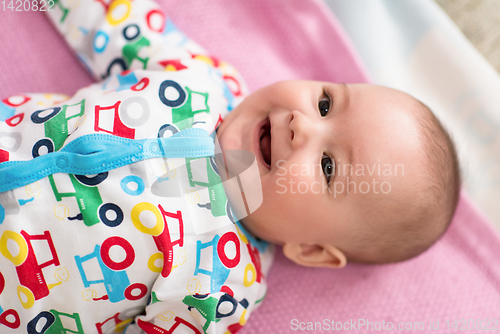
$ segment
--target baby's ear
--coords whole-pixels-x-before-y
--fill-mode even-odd
[[[337,248],[329,244],[310,244],[286,243],[283,247],[283,251],[286,257],[291,260],[300,265],[314,267],[318,267],[341,268],[345,266],[347,261],[344,253]]]

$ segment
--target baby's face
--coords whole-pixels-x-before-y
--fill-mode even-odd
[[[401,198],[406,190],[418,181],[421,146],[412,110],[419,107],[417,101],[404,93],[379,86],[359,84],[349,85],[310,81],[283,81],[264,88],[252,94],[227,116],[218,131],[217,136],[223,150],[244,150],[252,152],[256,156],[260,174],[263,193],[263,204],[241,222],[258,237],[279,244],[290,242],[311,243],[335,240],[344,241],[354,237],[356,233],[377,209]]]

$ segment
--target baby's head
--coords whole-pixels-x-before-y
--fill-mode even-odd
[[[454,147],[449,136],[429,109],[419,101],[402,92],[379,86],[363,84],[349,85],[310,81],[283,81],[264,88],[252,94],[227,116],[218,131],[217,136],[223,150],[244,150],[252,152],[257,158],[263,193],[263,203],[257,210],[241,220],[245,227],[257,237],[281,245],[286,256],[300,264],[308,266],[342,267],[347,261],[367,263],[397,262],[416,256],[432,245],[446,230],[457,205],[460,186],[459,168]]]

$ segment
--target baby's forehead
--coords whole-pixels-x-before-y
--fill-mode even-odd
[[[402,103],[417,107],[418,100],[411,95],[403,91],[389,87],[384,86],[375,84],[346,84],[346,86],[350,92],[358,92],[362,95],[368,95],[373,94],[377,96],[382,98],[382,101],[386,100],[387,103]]]

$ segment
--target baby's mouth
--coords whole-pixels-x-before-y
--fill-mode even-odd
[[[271,165],[271,124],[269,119],[269,117],[263,125],[260,131],[260,147],[262,155],[264,162],[268,165],[268,169]]]

